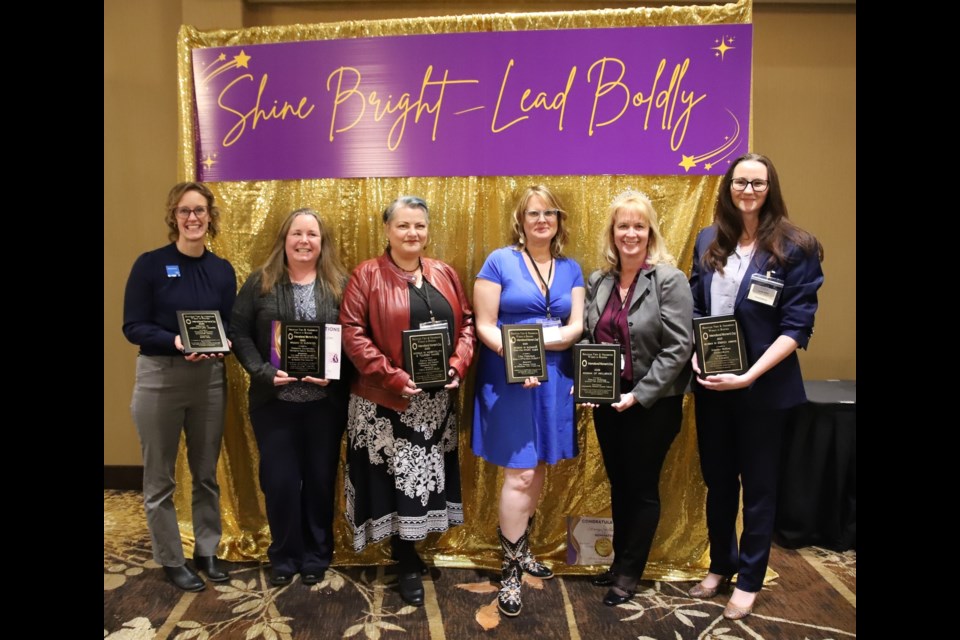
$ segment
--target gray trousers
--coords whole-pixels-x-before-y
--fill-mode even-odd
[[[146,517],[152,541],[154,561],[164,566],[181,566],[185,560],[174,501],[176,463],[181,431],[185,433],[188,462],[192,477],[192,516],[195,541],[195,555],[207,556],[216,554],[221,536],[219,493],[216,472],[224,426],[225,392],[225,372],[222,360],[188,362],[181,356],[141,356],[137,360],[136,380],[131,405],[131,410],[141,443],[144,467],[143,488]]]

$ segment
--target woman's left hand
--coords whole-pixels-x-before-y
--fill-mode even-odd
[[[705,388],[717,391],[721,391],[741,389],[750,386],[751,380],[745,375],[723,374],[717,374],[702,378],[697,377],[698,383]]]
[[[327,386],[331,381],[328,379],[323,379],[310,376],[306,376],[302,378],[302,381],[314,384],[323,387]]]
[[[636,397],[632,394],[621,394],[621,398],[620,402],[611,404],[611,407],[618,411],[618,412],[622,412],[629,408],[633,406],[637,403]]]
[[[455,369],[451,368],[448,373],[451,380],[452,381],[443,387],[446,389],[455,389],[459,387],[460,383],[460,379]]]

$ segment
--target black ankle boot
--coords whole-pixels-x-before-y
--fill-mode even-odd
[[[182,590],[190,592],[200,591],[205,588],[205,583],[195,571],[185,564],[178,566],[164,566],[163,569],[165,574],[170,581]]]
[[[229,574],[221,565],[219,560],[215,555],[211,556],[199,556],[195,555],[193,560],[197,570],[206,574],[209,580],[216,582],[224,582],[229,580]]]

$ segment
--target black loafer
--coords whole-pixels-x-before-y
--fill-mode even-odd
[[[610,588],[603,599],[603,603],[608,606],[617,606],[625,603],[632,599],[635,594],[634,591],[617,588]]]
[[[289,574],[276,571],[271,571],[270,584],[277,587],[289,585],[291,583],[293,576]]]
[[[423,606],[424,602],[424,589],[420,573],[418,572],[405,573],[400,575],[398,580],[399,590],[402,599],[407,603],[414,606]]]
[[[163,569],[165,574],[170,581],[182,590],[190,592],[202,591],[205,587],[205,584],[201,577],[190,567],[185,564],[180,566],[164,566]]]
[[[595,576],[591,579],[591,583],[595,586],[607,587],[611,586],[615,583],[616,575],[610,570],[607,571]]]
[[[215,556],[194,556],[194,564],[198,571],[202,572],[207,575],[208,579],[214,582],[224,582],[229,580],[229,575],[227,571],[223,569],[219,563],[219,559]]]
[[[321,582],[325,574],[325,569],[321,569],[317,570],[301,571],[301,580],[302,584],[310,586]]]

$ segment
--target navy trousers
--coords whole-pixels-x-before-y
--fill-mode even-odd
[[[696,394],[696,419],[701,467],[707,490],[706,511],[710,551],[710,572],[726,576],[738,574],[737,587],[743,591],[756,592],[761,590],[769,558],[775,519],[782,437],[788,410],[764,407],[747,390],[725,391],[698,390]],[[736,523],[740,500],[741,485],[743,492],[743,529],[738,546]]]

